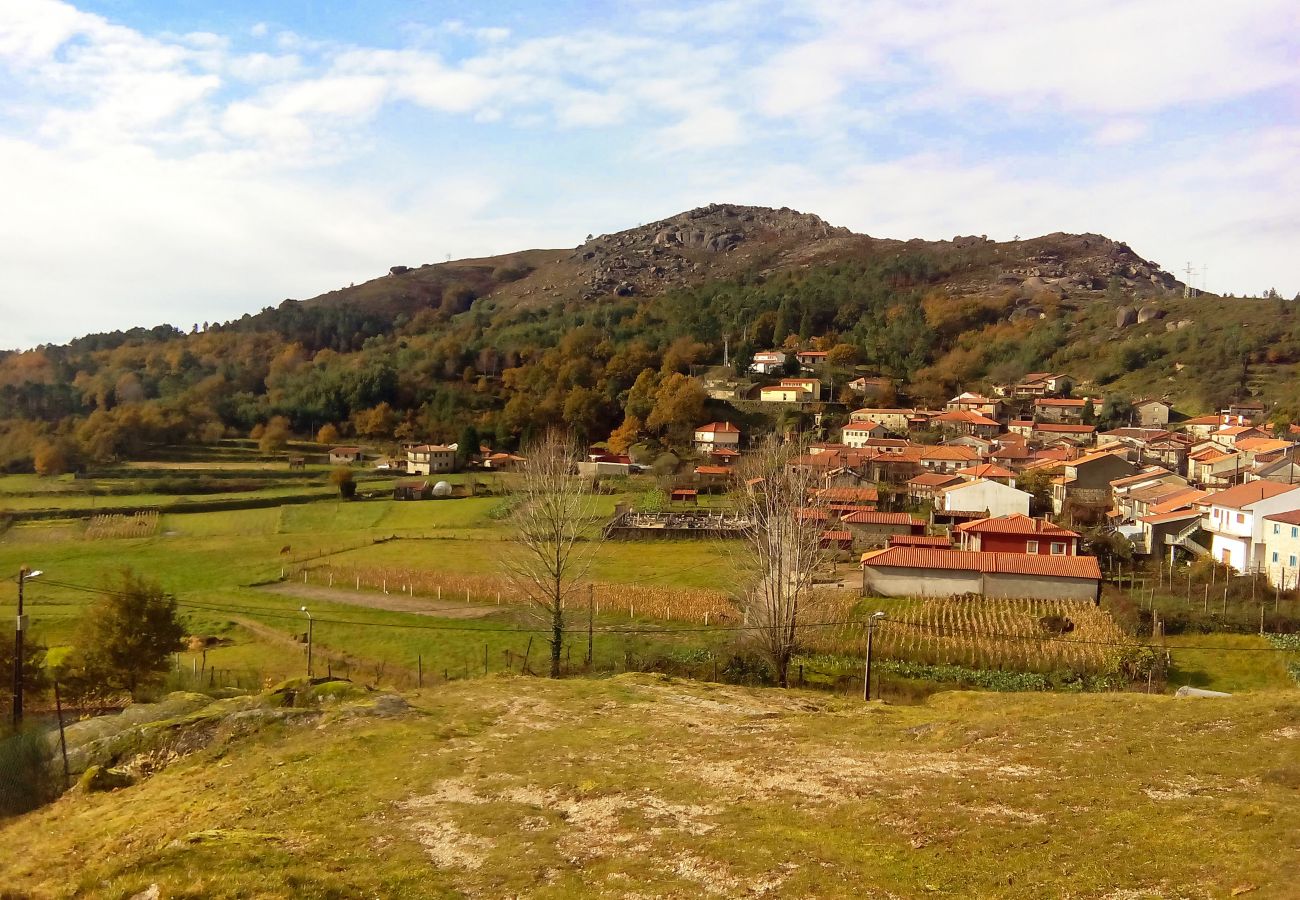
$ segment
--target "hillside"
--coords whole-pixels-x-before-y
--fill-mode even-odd
[[[0,825],[0,880],[10,897],[130,896],[157,886],[151,897],[571,897],[793,896],[1150,898],[1293,895],[1300,716],[1293,692],[1201,701],[1127,694],[1070,696],[949,693],[916,707],[882,706],[810,693],[761,691],[633,675],[559,683],[500,676],[439,687],[362,715],[267,710],[224,726],[200,710],[152,728],[175,734],[180,758],[156,748],[146,761],[162,771],[113,793],[70,793],[50,807]]]
[[[729,415],[689,404],[654,413],[660,389],[673,373],[689,373],[784,342],[846,347],[847,367],[829,376],[876,375],[894,380],[901,398],[932,405],[965,388],[981,388],[1044,369],[1067,371],[1084,391],[1123,403],[1137,395],[1164,394],[1190,415],[1250,396],[1295,412],[1294,364],[1300,360],[1300,322],[1288,301],[1183,296],[1182,283],[1125,244],[1099,235],[1058,234],[999,243],[975,235],[946,241],[902,241],[857,235],[800,212],[715,204],[560,250],[529,250],[492,258],[394,266],[388,275],[307,300],[289,300],[231,322],[196,325],[188,334],[168,326],[95,335],[29,352],[0,354],[0,469],[30,471],[38,448],[69,465],[136,456],[153,446],[244,434],[278,416],[301,435],[331,423],[341,436],[369,440],[457,440],[469,425],[490,443],[509,448],[559,421],[595,442],[623,423],[645,438],[670,444],[688,413]]]

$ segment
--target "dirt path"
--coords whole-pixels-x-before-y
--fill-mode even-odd
[[[486,617],[502,611],[503,607],[490,604],[469,605],[461,601],[442,600],[426,597],[409,597],[403,594],[388,594],[286,582],[261,589],[271,593],[306,600],[314,600],[352,605],[384,610],[453,619],[473,619]]]

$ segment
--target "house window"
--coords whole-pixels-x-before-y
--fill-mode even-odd
[[[1271,560],[1273,563],[1277,563],[1279,559],[1279,553],[1275,551],[1272,554]]]
[[[1291,537],[1294,539],[1300,536],[1300,527],[1292,527],[1291,532]]]
[[[1050,551],[1051,555],[1065,555],[1066,549],[1066,544],[1059,542],[1053,542],[1050,546]]]
[[[1280,533],[1280,525],[1276,523],[1272,527],[1272,533],[1276,535]]]
[[[1236,513],[1236,524],[1243,524],[1245,521],[1245,515],[1242,513]]]
[[[1027,541],[1026,546],[1026,554],[1039,554],[1039,541]]]
[[[1297,565],[1297,558],[1294,554],[1289,557],[1289,566],[1294,567]]]

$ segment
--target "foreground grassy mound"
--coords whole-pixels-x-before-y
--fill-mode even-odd
[[[1160,696],[941,694],[919,707],[873,706],[812,693],[753,690],[630,675],[598,682],[487,677],[408,696],[412,709],[396,716],[274,721],[254,733],[196,751],[130,787],[108,793],[70,793],[49,808],[0,825],[0,885],[21,897],[130,896],[155,884],[165,897],[837,896],[1218,897],[1244,890],[1257,897],[1293,896],[1300,817],[1300,693],[1280,692],[1216,700],[1177,700]]]

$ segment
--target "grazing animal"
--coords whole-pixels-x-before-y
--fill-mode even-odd
[[[280,549],[280,555],[288,555],[291,551],[291,545],[286,545]]]

